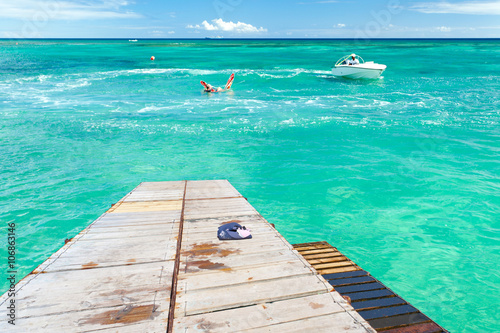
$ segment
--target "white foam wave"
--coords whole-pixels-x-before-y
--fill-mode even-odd
[[[285,71],[282,70],[278,71],[260,72],[256,72],[257,75],[264,78],[291,78],[296,76],[300,74],[302,71]]]
[[[166,109],[166,107],[150,106],[146,106],[137,111],[138,113],[142,113],[158,111]]]
[[[291,119],[287,119],[279,122],[279,124],[284,125],[296,124],[295,123],[294,118],[289,118]]]
[[[37,79],[39,82],[43,82],[47,80],[48,79],[52,78],[52,75],[39,75],[37,78]]]
[[[91,82],[116,78],[122,76],[145,75],[163,75],[167,74],[176,76],[180,75],[187,76],[197,76],[223,74],[228,75],[232,73],[243,76],[256,75],[263,78],[291,78],[301,74],[325,74],[329,71],[309,70],[303,68],[285,69],[272,69],[268,70],[264,69],[260,70],[250,69],[231,69],[217,70],[207,69],[185,68],[138,68],[136,69],[130,69],[110,71],[101,71],[90,73],[78,73],[58,75],[45,75],[45,74],[12,79],[3,81],[2,83],[9,84],[13,83],[21,85],[26,83],[35,81],[39,83],[47,84],[72,81],[82,79],[88,81],[85,84],[67,85],[70,90],[76,87],[88,85]]]
[[[139,69],[135,69],[114,71],[100,72],[95,73],[97,76],[112,77],[123,75],[152,74],[178,74],[201,75],[229,74],[233,73],[244,76],[251,75],[257,75],[261,77],[280,78],[290,78],[303,73],[310,74],[322,74],[320,75],[330,74],[330,71],[318,70],[310,70],[302,68],[286,69],[261,69],[257,70],[253,69],[229,69],[215,70],[207,69],[185,68],[143,68]]]
[[[83,79],[79,79],[74,82],[65,82],[57,83],[56,86],[60,89],[54,89],[51,91],[56,91],[54,90],[60,91],[64,91],[92,85],[90,84],[92,83],[88,81],[90,80]]]

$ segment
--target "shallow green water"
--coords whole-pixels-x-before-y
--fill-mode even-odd
[[[16,222],[18,277],[25,275],[140,182],[191,179],[228,179],[291,243],[327,240],[434,320],[453,332],[495,332],[498,327],[499,288],[500,146],[500,44],[499,40],[319,41],[230,41],[226,40],[170,41],[36,41],[0,41],[0,142],[1,156],[0,212],[2,217],[1,244],[5,244],[7,222]],[[338,58],[352,52],[389,67],[380,80],[366,82],[335,79],[328,72]],[[203,95],[200,79],[222,86],[233,71],[236,75],[232,93]],[[0,290],[7,290],[6,269],[1,272]],[[6,264],[6,246],[1,246],[0,259]]]

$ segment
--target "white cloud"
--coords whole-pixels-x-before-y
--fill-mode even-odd
[[[202,29],[208,31],[222,31],[240,33],[254,33],[267,32],[267,29],[262,27],[258,28],[249,24],[238,21],[237,23],[231,22],[233,21],[226,22],[219,18],[220,19],[215,19],[211,21],[213,23],[208,23],[206,20],[201,23],[201,25],[197,24],[198,25],[188,25],[187,28],[194,29]]]
[[[0,0],[0,17],[7,18],[21,19],[34,21],[47,20],[71,20],[94,19],[134,18],[138,18],[142,16],[134,12],[123,10],[122,8],[128,6],[130,3],[126,1],[116,0],[98,0],[80,1],[44,0],[18,0],[14,1],[4,0]]]
[[[436,27],[436,30],[442,32],[451,32],[452,29],[450,27],[442,26],[440,27]]]
[[[346,25],[342,23],[339,23],[333,27],[338,28],[345,28],[346,26]]]
[[[486,15],[500,15],[500,1],[484,1],[474,2],[471,1],[467,2],[454,3],[444,2],[439,2],[435,3],[431,2],[421,3],[416,4],[409,9],[424,13],[459,14]]]

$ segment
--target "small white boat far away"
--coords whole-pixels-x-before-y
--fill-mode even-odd
[[[337,77],[343,77],[353,79],[375,79],[379,77],[386,68],[386,65],[374,63],[373,61],[366,62],[358,55],[352,54],[340,58],[332,69],[333,75]]]

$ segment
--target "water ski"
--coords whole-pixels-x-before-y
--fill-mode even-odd
[[[229,78],[226,84],[225,89],[228,90],[231,88],[234,78],[234,73],[232,73]]]

